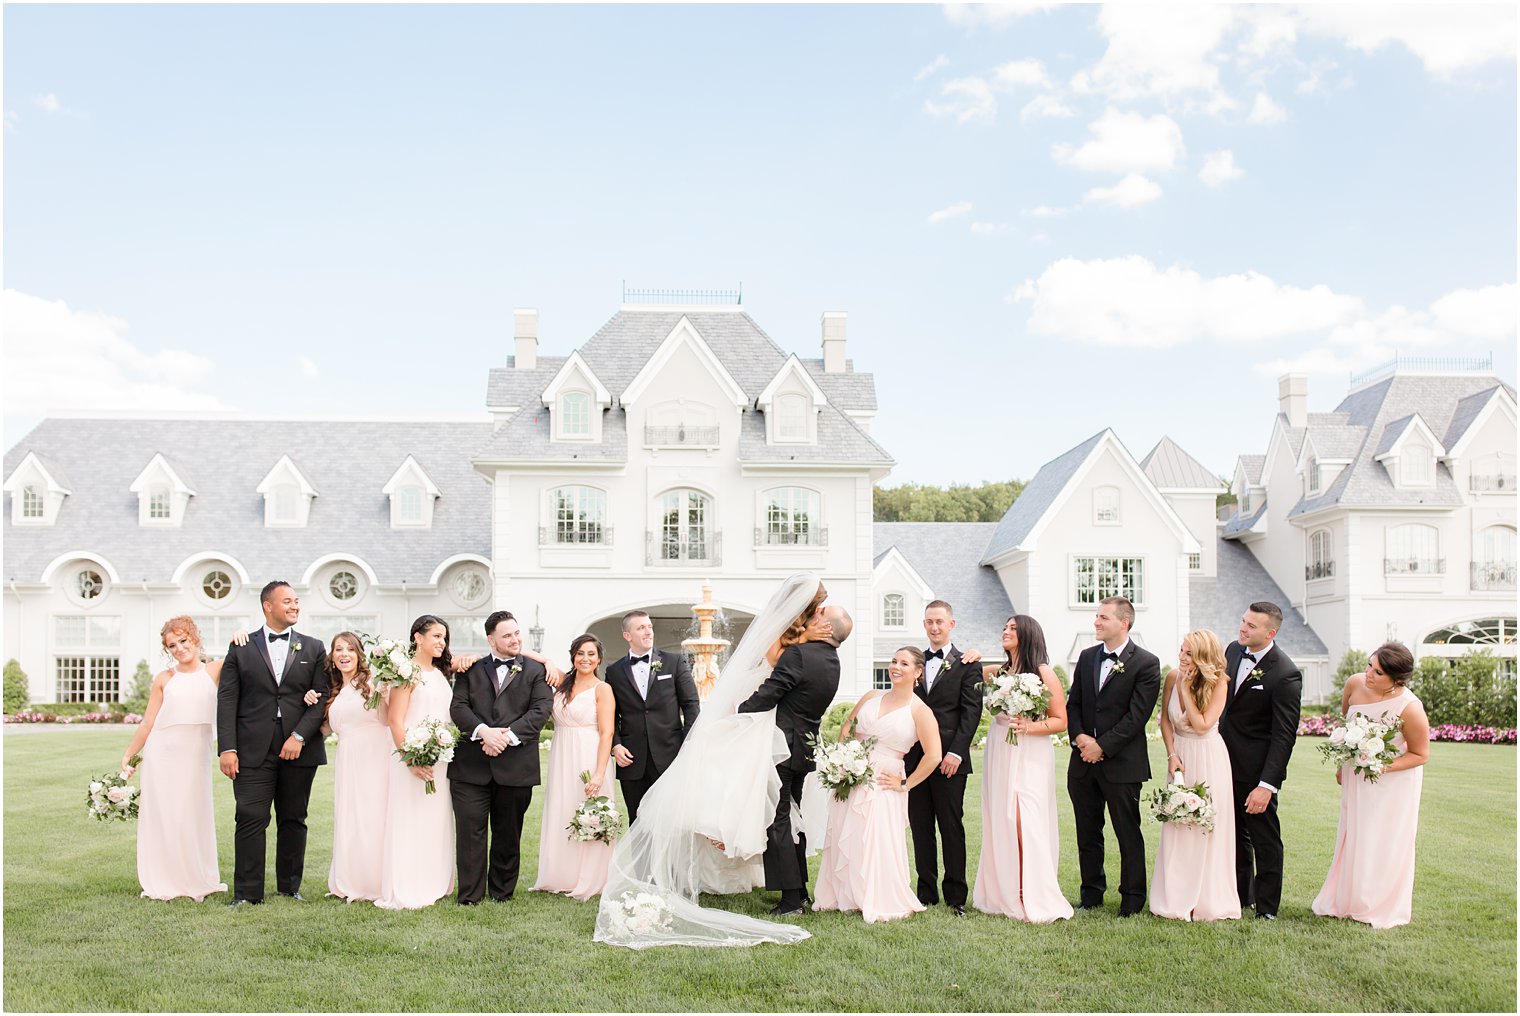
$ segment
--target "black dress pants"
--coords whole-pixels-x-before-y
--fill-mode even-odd
[[[964,767],[955,776],[947,777],[937,771],[908,793],[908,816],[914,850],[917,875],[917,898],[926,905],[938,903],[941,895],[936,887],[938,850],[936,828],[943,843],[944,868],[943,899],[947,905],[965,907],[968,890],[966,878],[967,851],[963,815],[967,776]]]
[[[520,840],[524,814],[531,803],[532,787],[466,783],[456,779],[450,782],[456,829],[456,861],[459,904],[479,903],[489,887],[490,898],[499,901],[509,900],[515,891],[520,869]],[[489,862],[487,850],[488,827],[490,836]]]
[[[1141,783],[1113,783],[1103,777],[1099,768],[1103,763],[1089,764],[1074,757],[1068,770],[1068,791],[1073,804],[1081,881],[1079,904],[1083,906],[1098,906],[1102,904],[1107,885],[1104,864],[1104,840],[1105,810],[1112,821],[1120,852],[1120,914],[1138,913],[1145,907],[1147,870],[1144,839],[1140,819],[1140,801]]]
[[[1236,826],[1236,867],[1238,897],[1242,907],[1253,906],[1258,914],[1277,914],[1280,903],[1283,877],[1284,851],[1277,812],[1277,795],[1273,794],[1264,812],[1253,815],[1245,811],[1245,799],[1257,786],[1253,784],[1237,783],[1233,785]]]
[[[240,758],[238,775],[233,782],[235,804],[235,858],[233,895],[235,899],[262,901],[265,894],[266,832],[271,818],[271,806],[276,818],[276,842],[275,863],[277,891],[289,894],[298,893],[303,874],[307,832],[306,820],[310,793],[317,767],[281,760],[278,753],[287,737],[277,729],[267,756],[261,762]]]
[[[796,844],[792,840],[791,809],[794,802],[800,803],[807,771],[793,770],[788,763],[776,766],[781,780],[781,787],[775,819],[768,829],[768,837],[763,859],[766,889],[805,895],[807,868],[805,834],[799,833]]]

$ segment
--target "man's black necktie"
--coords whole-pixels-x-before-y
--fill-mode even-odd
[[[287,630],[287,632],[276,634],[272,632],[268,634],[268,641],[271,642],[281,640],[289,640],[290,634]]]

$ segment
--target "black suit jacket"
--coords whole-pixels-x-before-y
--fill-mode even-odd
[[[648,764],[652,763],[659,774],[668,768],[679,751],[685,735],[700,713],[700,698],[685,654],[652,650],[647,698],[640,696],[627,654],[607,667],[607,679],[615,698],[614,745],[623,745],[633,756],[632,764],[616,769],[618,780],[643,779]],[[653,670],[657,660],[660,669]]]
[[[760,712],[775,708],[776,724],[785,736],[791,755],[785,766],[796,772],[809,772],[815,768],[807,738],[811,734],[816,740],[822,717],[836,694],[840,678],[840,666],[836,647],[826,642],[806,642],[787,647],[782,653],[770,677],[736,710],[741,713]]]
[[[1104,755],[1103,761],[1095,764],[1103,778],[1113,783],[1142,783],[1151,778],[1145,728],[1154,710],[1160,687],[1159,659],[1130,640],[1117,661],[1123,669],[1111,673],[1102,690],[1098,690],[1099,662],[1104,649],[1101,643],[1084,650],[1079,656],[1067,700],[1068,722],[1072,740],[1071,767],[1086,766],[1075,743],[1076,734],[1083,733],[1095,737]]]
[[[541,782],[538,741],[539,733],[551,714],[553,691],[546,682],[544,665],[520,656],[512,661],[522,668],[498,694],[496,690],[492,657],[488,653],[455,679],[449,716],[462,733],[448,770],[449,780],[478,785],[533,786]],[[482,722],[489,727],[509,727],[521,742],[493,757],[485,755],[481,742],[470,739],[473,732]]]
[[[282,679],[276,682],[263,627],[253,632],[245,646],[229,645],[218,682],[217,728],[218,752],[236,750],[241,766],[259,766],[269,754],[275,734],[276,716],[279,712],[282,741],[297,732],[305,739],[299,756],[288,764],[300,766],[318,766],[326,763],[325,746],[320,733],[328,687],[324,672],[326,656],[322,641],[292,628]],[[320,696],[315,704],[308,706],[302,701],[307,692],[315,688]]]
[[[926,691],[922,683],[915,690],[918,697],[929,706],[936,719],[944,753],[958,755],[962,761],[957,774],[970,774],[972,770],[970,754],[972,739],[979,724],[982,710],[982,697],[980,687],[982,676],[981,664],[965,664],[958,648],[951,646],[947,648],[945,661],[931,690]],[[911,773],[923,756],[923,746],[916,744],[905,755],[904,763],[907,771]]]
[[[1227,703],[1220,722],[1220,731],[1229,753],[1234,781],[1255,786],[1262,781],[1280,789],[1286,779],[1288,763],[1296,741],[1302,694],[1302,674],[1296,664],[1274,644],[1253,669],[1262,671],[1261,679],[1248,677],[1237,692],[1234,687],[1244,647],[1235,641],[1226,650]]]

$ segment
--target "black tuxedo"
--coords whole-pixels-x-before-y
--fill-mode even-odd
[[[966,844],[963,816],[967,778],[971,772],[971,743],[981,718],[982,698],[979,686],[982,678],[981,664],[965,664],[957,647],[947,645],[943,664],[930,690],[921,683],[915,693],[931,708],[937,724],[944,753],[958,755],[961,761],[955,776],[946,777],[937,770],[909,792],[908,813],[917,871],[917,896],[927,906],[938,902],[936,825],[943,842],[944,868],[943,894],[945,904],[964,907],[967,901]],[[907,773],[912,773],[923,759],[923,747],[916,743],[903,758]]]
[[[621,785],[630,824],[634,821],[643,797],[675,759],[688,732],[700,712],[700,698],[686,656],[681,653],[666,653],[656,649],[652,650],[646,696],[640,696],[630,657],[626,655],[608,665],[606,675],[615,699],[614,746],[621,745],[633,756],[628,766],[616,766],[616,775]]]
[[[1277,793],[1273,794],[1264,812],[1253,815],[1245,812],[1245,798],[1262,782],[1279,789],[1286,779],[1288,763],[1296,741],[1302,693],[1302,673],[1295,663],[1273,643],[1252,670],[1261,672],[1260,678],[1249,676],[1236,691],[1236,678],[1245,648],[1236,641],[1226,648],[1225,678],[1229,681],[1226,704],[1219,727],[1229,753],[1235,801],[1237,890],[1242,906],[1254,905],[1258,914],[1276,914],[1280,903],[1284,852],[1277,813]]]
[[[1066,702],[1073,749],[1068,768],[1068,790],[1073,804],[1081,874],[1080,905],[1101,906],[1107,883],[1104,867],[1104,812],[1112,820],[1121,858],[1120,890],[1121,914],[1140,912],[1145,902],[1147,869],[1139,806],[1141,785],[1151,776],[1145,730],[1159,695],[1160,669],[1158,658],[1130,639],[1100,691],[1099,687],[1101,656],[1106,651],[1101,643],[1080,653]],[[1102,762],[1083,762],[1075,738],[1084,733],[1095,738],[1103,752]]]
[[[763,712],[774,708],[776,726],[784,735],[791,755],[776,766],[782,784],[775,818],[769,829],[764,859],[766,888],[789,893],[802,894],[806,881],[806,836],[800,834],[793,844],[791,825],[792,802],[800,802],[805,776],[816,768],[808,738],[818,736],[821,719],[837,692],[840,676],[840,665],[836,647],[828,642],[807,642],[788,647],[782,652],[770,677],[736,710],[741,713]]]
[[[488,887],[493,900],[509,899],[516,888],[520,867],[520,840],[523,817],[531,802],[532,787],[540,783],[538,735],[551,714],[553,691],[547,684],[543,665],[519,656],[508,665],[521,668],[497,690],[495,661],[488,653],[455,680],[449,716],[462,733],[448,772],[455,818],[458,899],[461,904],[479,903]],[[493,757],[485,754],[483,744],[471,736],[480,725],[510,728],[520,743]],[[487,864],[487,826],[492,840]]]
[[[298,892],[303,873],[307,830],[305,821],[316,767],[327,762],[321,733],[327,689],[323,641],[289,628],[289,647],[279,681],[274,674],[265,628],[259,628],[244,646],[229,645],[218,683],[217,730],[219,752],[237,751],[239,775],[234,779],[235,841],[234,898],[261,902],[264,896],[266,835],[272,808],[278,817],[275,866],[277,891],[289,894]],[[293,733],[305,739],[298,757],[288,761],[278,758],[281,748]],[[313,688],[321,698],[308,707],[302,699]]]

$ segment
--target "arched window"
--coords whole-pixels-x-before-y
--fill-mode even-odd
[[[1516,528],[1503,525],[1493,525],[1480,530],[1477,536],[1472,571],[1471,588],[1475,591],[1512,591],[1516,589]]]
[[[1117,524],[1120,520],[1120,492],[1117,486],[1100,486],[1094,490],[1093,498],[1094,510],[1094,522],[1098,524]]]
[[[1322,529],[1314,532],[1310,535],[1310,547],[1309,562],[1306,568],[1306,581],[1334,576],[1334,562],[1330,530]]]
[[[599,489],[581,486],[568,486],[555,489],[551,494],[554,517],[552,542],[560,544],[598,544],[609,542],[605,538],[605,493]]]
[[[583,392],[568,392],[561,397],[560,404],[561,408],[560,435],[564,437],[581,437],[590,435],[590,396]]]
[[[1385,574],[1444,574],[1444,560],[1439,557],[1438,532],[1435,527],[1423,524],[1413,523],[1391,527],[1387,530],[1385,564]]]
[[[826,530],[820,526],[820,498],[817,492],[805,488],[785,487],[765,491],[765,518],[764,545],[802,545],[823,546],[826,540]]]
[[[42,519],[45,514],[45,502],[41,488],[33,484],[28,484],[23,487],[22,494],[22,518],[29,519]]]
[[[360,589],[359,579],[354,572],[344,569],[333,573],[328,584],[329,592],[335,602],[342,604],[346,604],[352,601],[359,595]]]
[[[776,423],[776,439],[780,441],[805,441],[808,437],[808,422],[807,418],[808,400],[804,395],[792,393],[777,397],[774,404],[777,416]]]
[[[1514,645],[1516,641],[1516,619],[1512,617],[1497,617],[1470,621],[1461,621],[1433,631],[1422,640],[1424,644],[1439,645]]]
[[[710,539],[709,521],[711,516],[711,499],[696,490],[683,489],[666,492],[660,499],[660,542],[659,559],[663,561],[706,561],[711,559],[712,543]]]
[[[906,626],[905,617],[905,599],[903,595],[898,593],[890,593],[883,596],[882,607],[882,624],[884,628],[902,628]]]

